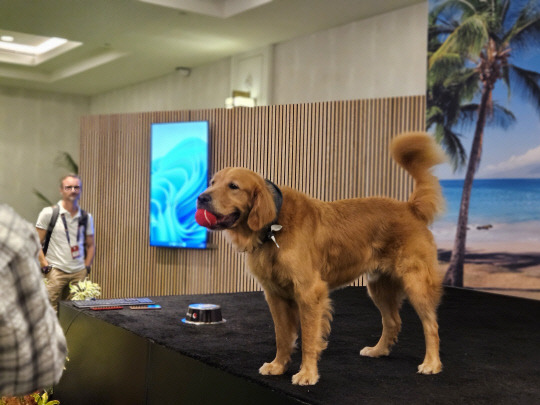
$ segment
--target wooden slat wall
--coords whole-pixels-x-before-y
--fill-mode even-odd
[[[84,181],[82,205],[94,215],[97,250],[91,279],[101,285],[104,298],[132,296],[234,292],[258,290],[258,285],[246,271],[244,254],[234,252],[219,233],[211,233],[209,239],[215,248],[207,250],[191,250],[150,247],[148,226],[149,202],[150,123],[207,120],[210,124],[210,173],[228,166],[243,166],[255,171],[279,184],[288,185],[317,198],[328,201],[344,198],[380,195],[406,200],[412,187],[412,179],[391,161],[388,154],[389,141],[396,135],[406,130],[425,130],[425,96],[330,102],[248,108],[158,112],[82,117],[81,122],[81,175]]]

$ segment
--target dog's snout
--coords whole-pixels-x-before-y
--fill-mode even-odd
[[[197,199],[197,203],[200,205],[206,205],[210,203],[212,199],[210,195],[207,193],[203,193],[199,195]]]

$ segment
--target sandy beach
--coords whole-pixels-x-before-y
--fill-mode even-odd
[[[540,244],[535,241],[512,241],[500,242],[488,241],[482,242],[476,241],[467,245],[464,273],[464,287],[476,289],[488,292],[522,297],[540,300]],[[441,274],[445,275],[451,254],[452,242],[438,242],[439,252],[439,267]]]

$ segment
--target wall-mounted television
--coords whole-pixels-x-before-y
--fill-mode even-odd
[[[194,248],[203,249],[207,247],[207,230],[196,223],[195,218],[197,196],[206,189],[208,178],[208,149],[209,127],[206,121],[155,123],[151,125],[150,212],[150,245],[154,246],[178,248]]]

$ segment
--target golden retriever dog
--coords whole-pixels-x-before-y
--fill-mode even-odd
[[[392,156],[415,180],[414,189],[407,203],[381,197],[358,198],[327,202],[320,201],[288,187],[279,187],[246,168],[225,168],[214,175],[208,188],[198,197],[197,208],[206,218],[197,222],[213,230],[221,230],[236,250],[247,253],[247,265],[262,287],[274,322],[277,351],[273,361],[263,364],[259,371],[262,375],[280,375],[286,371],[300,328],[302,360],[299,372],[292,377],[292,384],[314,385],[319,379],[317,363],[322,351],[326,348],[332,314],[330,290],[349,284],[363,274],[367,275],[368,293],[382,315],[382,335],[374,347],[363,347],[359,355],[373,357],[388,356],[401,328],[400,308],[404,297],[409,300],[422,322],[426,346],[424,359],[417,372],[424,374],[440,373],[442,366],[439,355],[439,340],[436,310],[441,296],[441,281],[437,271],[437,252],[433,237],[427,226],[445,206],[438,180],[429,169],[444,160],[443,153],[431,137],[423,133],[407,133],[394,138],[391,147]]]

